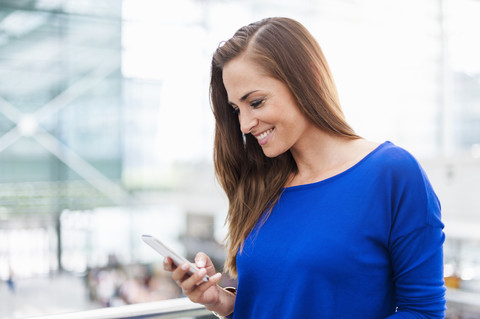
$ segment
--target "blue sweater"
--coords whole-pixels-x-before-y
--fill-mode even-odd
[[[442,247],[444,240],[443,225],[440,218],[440,204],[424,172],[417,161],[406,151],[389,142],[385,142],[354,166],[340,174],[316,183],[285,188],[277,204],[264,224],[255,228],[245,241],[244,248],[237,256],[238,288],[233,317],[238,319],[285,318],[347,318],[358,319],[411,318],[443,318],[446,303],[443,275],[443,254]]]

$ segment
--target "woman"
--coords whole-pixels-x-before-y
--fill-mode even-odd
[[[214,157],[217,177],[229,198],[228,225],[228,253],[225,269],[238,278],[238,292],[220,288],[217,284],[221,277],[205,254],[198,253],[195,264],[201,269],[190,277],[186,276],[188,265],[173,267],[171,260],[166,258],[165,267],[190,299],[223,316],[233,318],[443,318],[445,307],[442,246],[444,241],[443,225],[440,219],[440,204],[422,168],[409,153],[389,142],[378,144],[360,138],[345,121],[331,74],[320,47],[308,31],[296,21],[286,18],[268,18],[239,29],[233,37],[218,48],[213,57],[211,75],[211,96],[216,125]],[[207,284],[201,281],[205,273],[211,277]]]

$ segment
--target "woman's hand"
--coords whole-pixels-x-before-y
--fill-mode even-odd
[[[189,277],[188,272],[190,267],[190,263],[185,263],[176,267],[170,258],[165,258],[164,263],[164,270],[172,272],[172,278],[182,290],[183,292],[191,301],[205,305],[207,309],[220,313],[224,313],[227,315],[233,312],[233,307],[235,296],[227,292],[217,285],[222,276],[221,273],[216,273],[215,268],[210,258],[205,253],[198,253],[195,258],[195,265],[200,269]],[[209,276],[208,282],[203,281],[205,275]]]

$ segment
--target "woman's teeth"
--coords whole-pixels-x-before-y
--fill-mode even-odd
[[[274,130],[272,129],[270,129],[261,134],[256,136],[257,140],[263,139],[264,138]]]

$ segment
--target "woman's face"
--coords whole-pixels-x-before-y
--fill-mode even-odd
[[[298,145],[305,133],[313,126],[301,112],[289,90],[283,82],[268,76],[259,67],[244,56],[240,56],[227,63],[223,70],[223,82],[228,95],[229,103],[238,115],[241,131],[245,134],[253,134],[262,148],[265,155],[269,157],[275,157]]]

